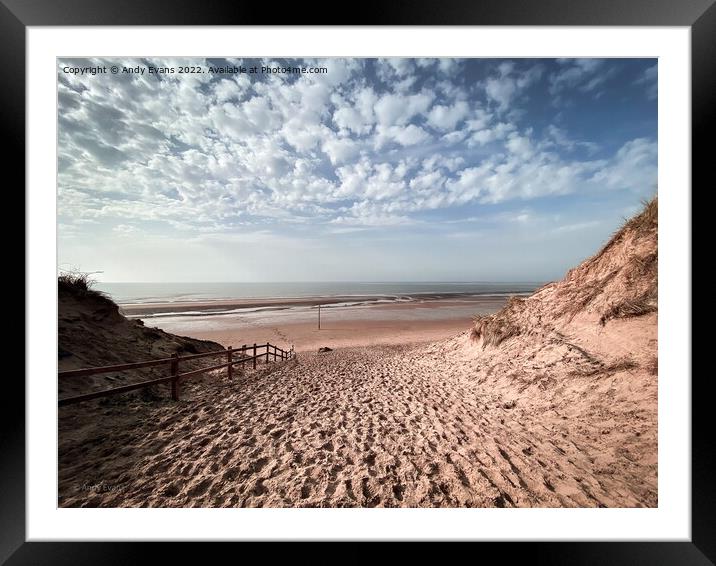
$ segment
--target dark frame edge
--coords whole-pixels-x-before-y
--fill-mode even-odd
[[[716,87],[716,4],[712,4],[693,24],[691,30],[692,80],[692,182],[691,193],[693,202],[694,187],[698,185],[703,192],[715,185],[712,147],[714,118],[716,114],[714,107],[714,95]],[[708,391],[708,379],[695,379],[692,372],[691,380],[692,393],[692,541],[712,562],[716,562],[716,492],[714,481],[716,443],[710,432],[713,428]],[[693,344],[698,336],[692,332]]]
[[[12,12],[0,2],[0,66],[7,80],[0,87],[0,123],[6,148],[0,160],[3,173],[7,179],[5,186],[17,195],[14,187],[23,188],[20,204],[23,220],[26,212],[24,195],[25,179],[25,44],[26,31],[25,24]],[[17,398],[24,402],[6,402],[0,412],[0,484],[0,563],[4,562],[14,551],[23,545],[25,538],[25,423],[24,382],[18,385]],[[24,249],[23,255],[11,264],[22,267],[23,284],[27,281]],[[15,289],[18,293],[22,292],[26,303],[26,290],[24,284],[23,290]],[[25,317],[23,312],[22,334],[25,335]],[[3,395],[6,401],[11,397]],[[15,251],[19,255],[19,245]]]
[[[290,5],[270,11],[261,3],[212,1],[209,6],[188,0],[153,0],[140,3],[136,0],[116,0],[104,2],[93,0],[65,0],[58,2],[43,0],[2,0],[21,21],[28,25],[48,26],[81,25],[356,25],[471,25],[516,26],[528,25],[551,26],[563,25],[578,26],[689,26],[709,7],[713,0],[603,0],[596,2],[568,0],[396,0],[389,2],[381,0],[362,0],[359,9],[339,12],[329,0],[314,0],[294,6]]]

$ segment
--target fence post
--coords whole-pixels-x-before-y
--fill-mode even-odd
[[[270,344],[268,343],[266,343],[266,349],[265,360],[265,364],[268,364],[269,362],[269,348]]]
[[[253,369],[256,369],[257,346],[256,343],[254,343],[253,348]]]
[[[179,362],[178,355],[176,352],[172,355],[171,366],[171,374],[172,378],[171,383],[172,400],[179,401],[179,389],[178,374]]]
[[[230,345],[227,350],[227,361],[228,363],[227,370],[229,380],[231,380],[233,376],[232,357],[232,348]]]
[[[242,345],[241,358],[242,356],[241,368],[243,372],[244,369],[244,359],[246,356],[246,344]]]

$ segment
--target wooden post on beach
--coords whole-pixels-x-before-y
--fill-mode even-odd
[[[244,361],[243,361],[246,356],[246,344],[242,345],[241,353],[242,363],[241,361],[241,366],[242,372],[244,369]]]
[[[227,369],[228,379],[231,380],[233,376],[232,355],[232,348],[230,345],[227,349],[227,362],[228,364]]]
[[[269,354],[270,344],[268,343],[266,343],[265,348],[266,346],[265,360],[265,364],[268,364],[269,362]]]
[[[319,303],[318,308],[318,328],[320,331],[321,327],[321,306]]]
[[[172,378],[171,383],[171,391],[173,400],[178,401],[179,399],[178,365],[179,366],[178,354],[176,352],[172,355],[171,368],[171,374]]]
[[[257,346],[256,343],[254,343],[253,348],[253,369],[256,369]]]

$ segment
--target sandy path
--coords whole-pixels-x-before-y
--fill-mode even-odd
[[[224,376],[189,388],[181,403],[135,401],[103,406],[104,418],[87,423],[78,407],[60,414],[60,506],[366,506],[447,506],[454,507],[493,506],[656,506],[656,475],[649,462],[640,462],[618,435],[601,434],[601,424],[586,414],[567,415],[550,409],[548,396],[544,408],[514,406],[502,393],[485,390],[468,377],[460,364],[451,363],[455,352],[441,344],[344,349],[323,354],[303,353],[294,361],[242,375],[229,384]]]

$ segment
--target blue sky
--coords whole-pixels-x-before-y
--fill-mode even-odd
[[[58,242],[60,267],[102,272],[102,281],[543,281],[555,279],[597,250],[621,222],[657,191],[657,64],[655,59],[427,59],[224,60],[194,59],[74,59],[58,62]],[[182,65],[219,66],[324,66],[324,74],[264,74],[78,75],[61,72],[66,66],[175,67]]]

